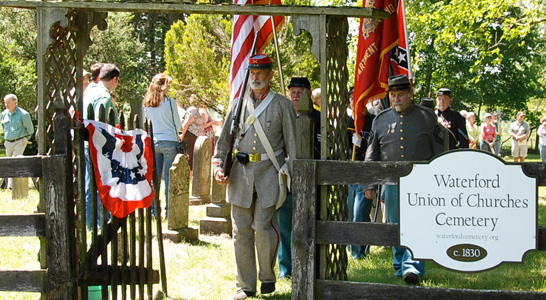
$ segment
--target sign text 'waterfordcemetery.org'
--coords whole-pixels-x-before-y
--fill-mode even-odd
[[[452,152],[439,156],[428,164],[415,164],[410,174],[400,178],[400,243],[411,250],[416,259],[431,259],[447,268],[462,271],[479,271],[492,268],[503,262],[521,262],[526,251],[536,249],[537,217],[537,192],[536,179],[525,176],[520,165],[507,165],[498,158],[480,151],[465,150]]]

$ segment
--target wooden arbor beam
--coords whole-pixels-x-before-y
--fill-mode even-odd
[[[315,15],[338,16],[361,18],[372,18],[385,19],[389,17],[389,14],[382,10],[370,8],[356,7],[338,7],[316,6],[294,6],[272,5],[265,6],[259,5],[243,5],[221,4],[217,5],[207,4],[192,4],[168,2],[77,2],[70,1],[64,2],[43,2],[19,0],[20,1],[0,1],[0,6],[7,7],[34,9],[40,7],[55,8],[82,9],[95,11],[112,12],[145,12],[168,13],[209,14],[230,14],[253,15],[278,15],[283,16],[306,15]]]

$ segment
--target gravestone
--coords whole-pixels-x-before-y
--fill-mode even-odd
[[[20,199],[28,197],[29,182],[29,178],[25,177],[26,178],[12,178],[10,179],[11,183],[12,193],[12,199],[17,200],[15,199]],[[24,157],[21,155],[17,156],[20,157]]]
[[[168,229],[163,232],[163,237],[177,243],[183,240],[187,241],[198,240],[198,229],[189,227],[189,180],[190,168],[187,160],[182,154],[178,154],[175,159],[169,171],[170,173],[169,195],[168,218]]]
[[[211,202],[211,169],[212,147],[210,139],[206,136],[201,136],[196,139],[194,150],[193,165],[192,196],[190,198],[190,204],[195,205],[205,204]]]
[[[231,204],[226,202],[226,186],[218,184],[213,178],[212,181],[212,203],[208,204],[206,208],[206,216],[200,220],[200,233],[205,233],[220,234],[225,233],[231,235],[232,227],[231,218],[230,216]]]

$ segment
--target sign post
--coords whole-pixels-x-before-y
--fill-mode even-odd
[[[449,269],[466,272],[482,271],[493,268],[504,262],[522,262],[525,252],[537,249],[537,184],[535,178],[531,178],[524,174],[521,165],[509,164],[490,154],[484,152],[471,150],[458,150],[441,155],[427,164],[415,164],[411,173],[400,178],[400,243],[411,250],[415,259],[430,259]]]

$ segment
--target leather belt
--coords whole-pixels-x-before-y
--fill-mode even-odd
[[[270,158],[266,153],[249,153],[249,161],[252,162],[257,162],[267,160],[271,159]],[[284,152],[282,151],[284,150],[278,150],[280,151],[276,151],[275,154],[277,156]],[[237,149],[234,149],[234,153],[232,154],[236,155],[238,151]]]
[[[26,137],[27,136],[24,136],[16,139],[10,140],[6,140],[9,142],[15,142],[22,139]]]

